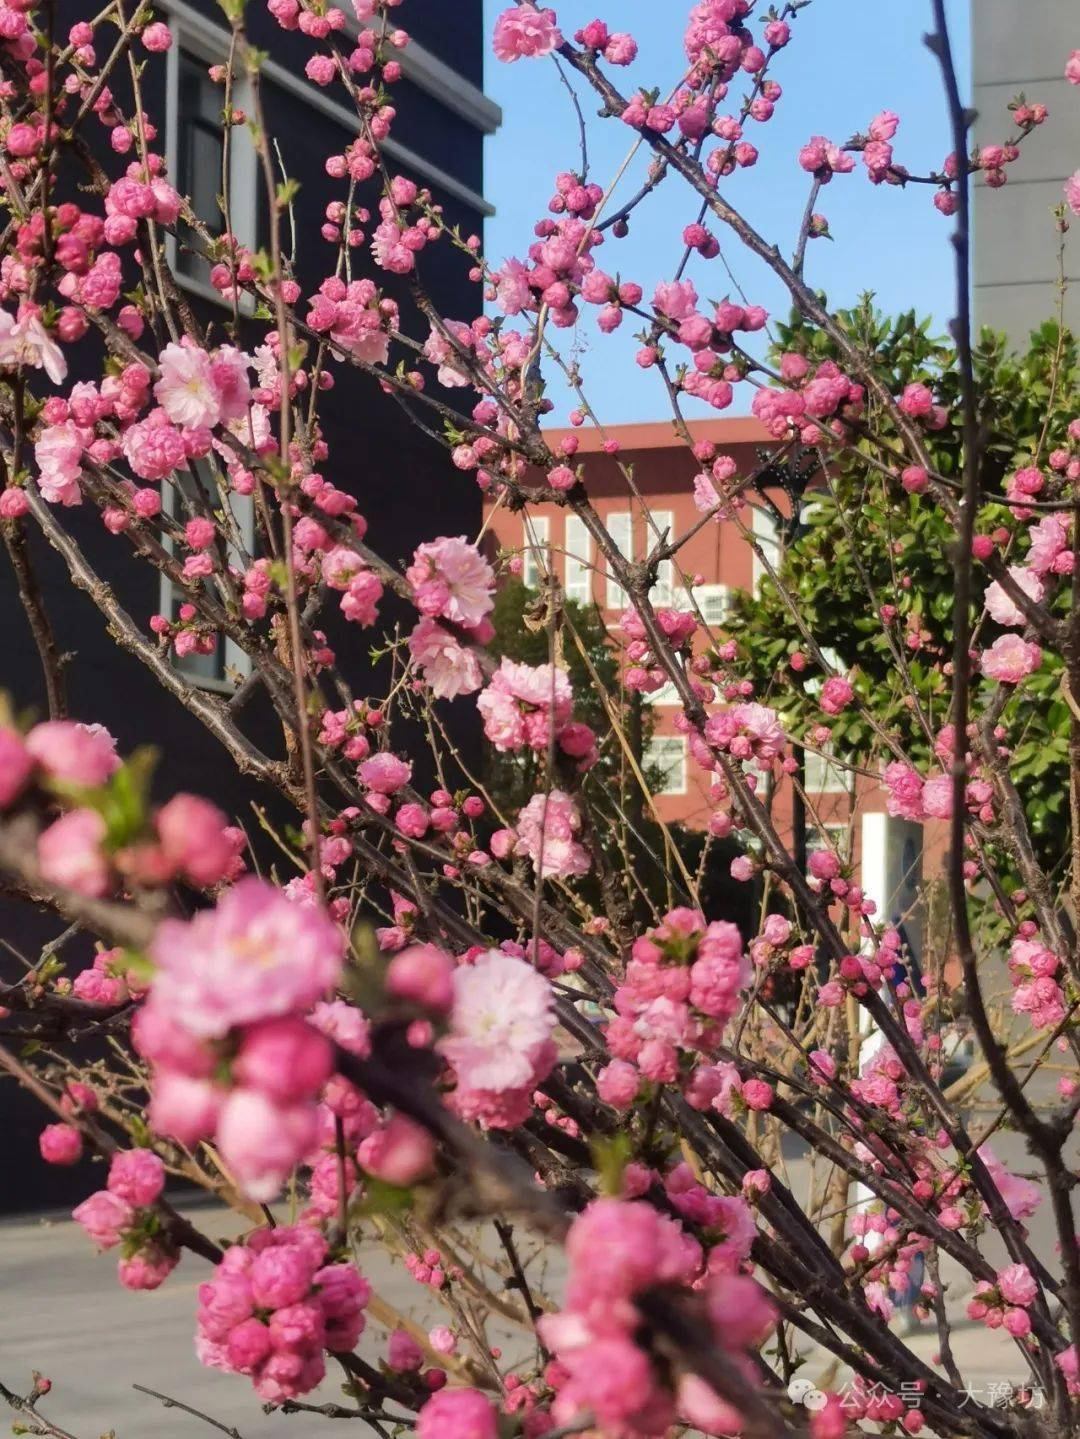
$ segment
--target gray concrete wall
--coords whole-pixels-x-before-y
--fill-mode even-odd
[[[980,144],[1003,143],[1016,133],[1007,104],[1022,90],[1029,102],[1043,102],[1049,109],[1049,120],[1023,144],[1020,158],[1007,168],[1008,183],[996,191],[976,181],[974,206],[975,246],[974,270],[976,322],[1005,330],[1016,345],[1024,345],[1029,331],[1056,313],[1059,239],[1051,210],[1063,200],[1063,181],[1080,167],[1080,89],[1064,80],[1064,66],[1071,49],[1080,48],[1080,0],[971,0],[974,105],[978,112],[975,135]],[[1073,217],[1073,230],[1065,239],[1065,274],[1071,283],[1066,300],[1066,319],[1080,328],[1080,218]]]

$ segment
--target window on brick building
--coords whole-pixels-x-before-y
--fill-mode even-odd
[[[658,793],[672,795],[686,794],[687,788],[687,746],[685,736],[653,736],[645,748],[645,768],[658,773],[661,777]]]

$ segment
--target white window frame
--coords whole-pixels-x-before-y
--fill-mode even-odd
[[[174,41],[166,55],[166,159],[170,178],[178,181],[180,116],[179,112],[180,66],[182,53],[208,65],[228,63],[230,35],[183,6],[172,6],[166,0],[162,7],[168,15]],[[254,252],[257,247],[258,158],[254,142],[246,125],[232,127],[229,142],[229,200],[231,232],[238,243]],[[165,236],[166,258],[177,283],[190,292],[231,310],[231,302],[212,286],[196,276],[184,273],[179,264],[179,247],[176,235],[170,231]],[[249,79],[239,70],[234,74],[232,96],[233,106],[252,114],[254,99]],[[242,290],[236,299],[239,312],[250,315],[254,309],[254,296]],[[224,105],[224,87],[221,92]]]
[[[592,600],[592,537],[583,520],[576,514],[568,513],[565,520],[564,543],[564,589],[566,598],[588,606]]]
[[[224,678],[200,675],[187,667],[183,658],[173,655],[173,664],[188,680],[201,688],[228,695],[232,695],[239,686],[228,677],[230,670],[239,676],[241,682],[251,674],[253,666],[249,654],[230,638],[219,636],[219,645],[224,639]],[[256,537],[254,500],[252,496],[241,495],[230,489],[229,494],[230,508],[248,556],[254,554]],[[178,487],[174,480],[162,483],[162,507],[165,513],[182,525],[186,518],[179,500]],[[173,616],[175,601],[184,599],[167,574],[161,573],[159,611],[171,620]],[[227,554],[229,563],[239,567],[245,564],[245,557],[230,543]],[[218,498],[214,483],[203,478],[212,502]],[[172,555],[177,553],[172,540],[165,535],[163,539],[164,546]]]
[[[667,681],[654,691],[643,692],[641,698],[645,704],[658,707],[681,707],[682,702],[677,689],[673,682]]]
[[[651,592],[651,598],[654,605],[671,608],[676,602],[675,581],[675,569],[673,560],[669,558],[660,562],[657,569],[657,578]],[[652,547],[654,541],[659,542],[658,537],[666,533],[669,541],[673,533],[675,520],[674,512],[670,510],[650,510],[649,541],[647,549]]]
[[[778,565],[780,560],[780,544],[777,523],[772,511],[763,504],[752,506],[752,533],[759,546],[775,569]],[[757,595],[762,579],[768,574],[756,548],[752,548],[752,592]]]
[[[622,556],[629,561],[634,559],[633,517],[630,511],[610,512],[606,517],[605,524],[611,539]],[[618,610],[627,609],[629,597],[613,574],[609,563],[607,568],[606,591],[607,608]]]
[[[523,520],[522,577],[523,583],[530,589],[540,589],[544,573],[550,569],[550,517],[545,515],[526,515]],[[543,565],[537,551],[544,551]]]
[[[849,792],[850,786],[846,771],[840,768],[830,754],[830,747],[826,746],[822,753],[804,747],[804,788],[808,797]]]
[[[657,791],[657,795],[686,795],[688,782],[687,767],[687,742],[684,735],[654,735],[646,744],[644,757],[646,769],[659,769],[665,776],[664,786]],[[671,759],[661,758],[661,752],[666,750]]]
[[[703,621],[710,626],[723,624],[731,608],[732,594],[730,587],[720,582],[696,585],[692,592]],[[715,606],[717,613],[710,615],[710,609]]]

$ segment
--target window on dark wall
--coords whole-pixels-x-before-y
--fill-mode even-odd
[[[222,118],[223,88],[210,80],[206,62],[181,49],[178,58],[177,186],[189,199],[196,215],[216,238],[225,232],[225,221],[220,202],[225,151]],[[177,266],[184,275],[209,283],[210,265],[185,245],[185,241],[196,238],[190,229],[182,227]]]
[[[243,649],[219,634],[212,652],[173,657],[176,667],[201,686],[229,693],[251,672],[251,660]],[[162,488],[165,510],[182,526],[193,513],[200,513],[208,498],[212,506],[219,509],[218,486],[204,461],[199,461],[188,472],[177,472],[172,481]],[[249,556],[255,547],[254,505],[251,498],[228,491],[231,527]],[[166,576],[162,576],[161,610],[175,623],[186,597]],[[229,562],[238,567],[245,563],[241,549],[230,545]]]

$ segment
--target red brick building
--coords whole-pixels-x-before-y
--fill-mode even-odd
[[[548,431],[547,439],[555,453],[568,433],[579,442],[572,463],[582,465],[588,495],[615,542],[628,558],[642,560],[664,531],[678,538],[703,519],[693,499],[693,477],[702,467],[668,422],[623,425],[605,432],[620,445],[615,455],[603,452],[603,436],[594,429]],[[855,780],[817,754],[806,754],[807,825],[812,844],[818,828],[831,830],[833,840],[859,864],[863,885],[893,917],[907,909],[921,872],[922,838],[919,827],[888,819],[881,789],[865,777]],[[497,549],[520,556],[525,583],[537,585],[543,554],[569,599],[598,608],[615,638],[628,601],[577,515],[554,504],[532,506],[523,514],[489,502],[485,513],[486,530]],[[688,581],[701,616],[717,632],[734,591],[753,589],[764,569],[748,537],[751,532],[766,555],[778,553],[778,541],[771,513],[754,493],[738,518],[705,522],[683,547],[676,561],[662,565],[654,595],[658,603],[689,608]],[[662,819],[704,828],[713,809],[708,797],[708,778],[688,756],[686,739],[673,724],[678,708],[670,686],[648,697],[655,718],[648,756],[665,775],[664,789],[655,797]],[[707,440],[735,461],[737,475],[745,476],[759,469],[775,443],[756,419],[736,417],[691,423],[694,440]],[[791,833],[793,790],[785,780],[773,798],[773,813],[782,832]],[[777,490],[777,503],[784,509],[785,496]]]

